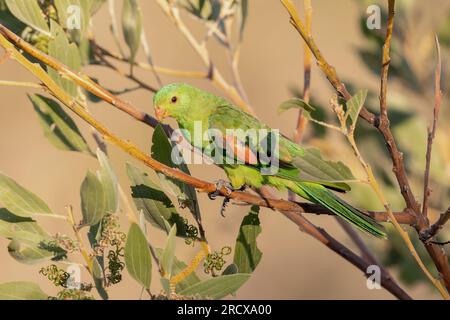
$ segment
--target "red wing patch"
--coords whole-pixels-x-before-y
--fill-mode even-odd
[[[235,135],[229,135],[225,136],[224,140],[226,147],[226,151],[233,151],[233,158],[237,159],[247,164],[253,164],[253,165],[258,163],[257,155],[251,150],[249,146],[242,142],[238,140]]]

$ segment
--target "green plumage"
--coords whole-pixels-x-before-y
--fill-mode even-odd
[[[274,156],[279,160],[279,169],[273,175],[261,174],[264,165],[259,158],[255,158],[256,162],[247,161],[242,164],[220,164],[225,171],[233,187],[237,189],[245,185],[258,188],[264,185],[269,185],[281,190],[290,190],[309,201],[322,205],[353,225],[366,232],[380,238],[386,237],[383,227],[367,215],[343,201],[328,189],[342,192],[349,191],[350,187],[343,181],[352,176],[350,170],[341,162],[332,162],[324,160],[317,149],[303,148],[284,136],[279,135],[279,151]],[[180,128],[186,131],[185,137],[195,147],[205,151],[212,141],[195,141],[189,138],[194,136],[196,124],[200,123],[202,133],[211,129],[216,130],[226,137],[229,129],[254,130],[264,129],[270,132],[271,128],[262,123],[257,119],[234,106],[224,99],[186,84],[171,84],[164,87],[155,94],[153,103],[160,117],[173,117],[178,123]],[[242,145],[251,146],[249,149],[261,152],[259,144],[253,144],[250,140],[233,142]]]

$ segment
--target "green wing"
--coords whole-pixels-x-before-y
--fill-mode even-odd
[[[346,183],[338,182],[344,180],[350,180],[354,179],[349,169],[341,162],[337,162],[325,161],[321,156],[318,149],[304,148],[296,144],[285,136],[280,135],[279,144],[279,151],[277,155],[280,165],[280,169],[276,175],[291,180],[316,182],[325,186],[341,191],[347,191],[351,189]],[[255,130],[262,129],[272,130],[271,128],[261,122],[257,119],[233,106],[230,105],[218,106],[216,110],[209,118],[209,128],[219,130],[225,137],[227,129]],[[259,152],[263,151],[258,145],[252,147]],[[241,144],[245,144],[245,141],[240,141]]]

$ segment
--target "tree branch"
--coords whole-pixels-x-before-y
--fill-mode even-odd
[[[428,242],[431,238],[435,237],[438,233],[443,227],[450,219],[450,207],[449,207],[446,212],[442,213],[437,221],[431,226],[420,234],[420,239],[425,242]]]

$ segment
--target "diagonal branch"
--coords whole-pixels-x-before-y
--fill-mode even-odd
[[[427,229],[420,233],[420,239],[425,242],[427,242],[432,238],[438,234],[438,233],[450,219],[450,207],[449,207],[446,212],[442,213],[436,223],[435,223]]]

